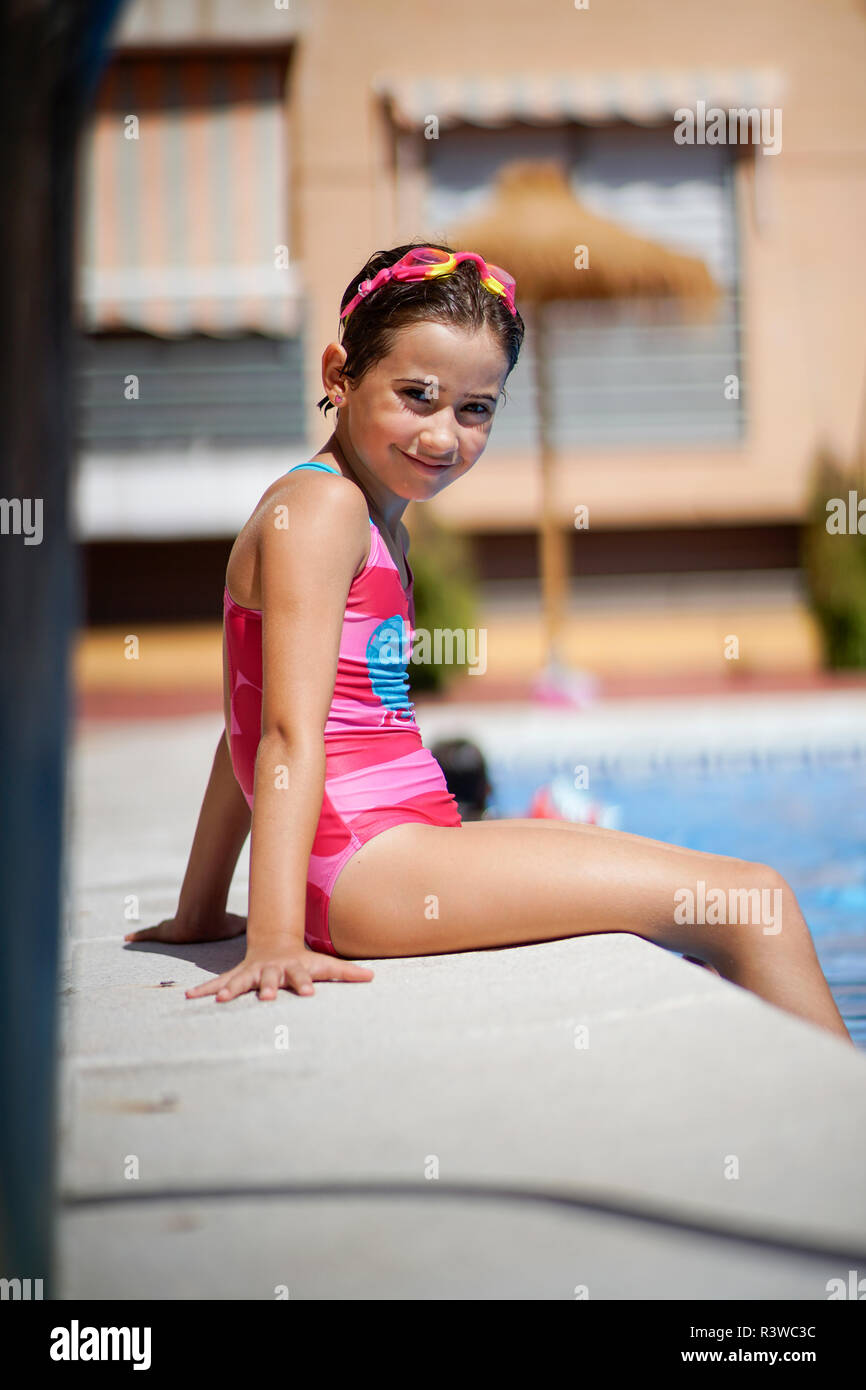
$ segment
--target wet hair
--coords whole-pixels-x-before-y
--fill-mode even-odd
[[[487,765],[481,750],[475,742],[469,739],[458,737],[436,741],[431,750],[432,755],[440,765],[449,791],[455,798],[461,818],[465,820],[481,818],[486,809],[492,788],[489,779]]]
[[[502,297],[483,288],[475,262],[463,261],[451,274],[424,281],[389,281],[367,298],[361,300],[340,327],[347,358],[341,374],[357,386],[369,370],[392,351],[400,330],[412,324],[431,321],[475,331],[489,328],[502,348],[508,364],[506,380],[517,361],[525,330],[520,314],[513,315]],[[359,281],[373,278],[380,270],[397,262],[412,248],[430,245],[450,253],[454,249],[446,245],[420,240],[373,254],[345,289],[340,305],[341,312],[357,293]],[[326,413],[333,405],[327,394],[316,405]]]

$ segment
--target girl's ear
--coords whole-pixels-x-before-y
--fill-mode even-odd
[[[342,391],[345,396],[346,383],[343,377],[343,369],[346,365],[348,354],[342,344],[337,342],[330,342],[321,355],[321,383],[330,396],[332,391]]]

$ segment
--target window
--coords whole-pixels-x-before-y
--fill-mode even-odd
[[[440,240],[465,219],[480,213],[489,198],[498,167],[516,158],[560,159],[578,201],[637,234],[704,260],[723,292],[711,321],[684,323],[675,301],[560,301],[549,307],[554,442],[561,448],[735,443],[745,430],[734,177],[735,150],[728,146],[678,146],[673,139],[673,124],[646,128],[619,121],[591,127],[572,123],[540,129],[518,124],[494,130],[458,125],[440,140],[423,141],[428,159],[427,224]],[[495,429],[498,449],[529,449],[537,440],[533,362],[534,326],[527,312],[527,332],[519,363],[506,385],[507,404],[500,406]],[[725,377],[738,376],[740,398],[726,399]]]
[[[176,341],[142,334],[84,336],[78,344],[79,442],[87,451],[115,453],[122,464],[147,449],[205,445],[224,448],[248,445],[276,445],[304,441],[305,423],[303,352],[301,337],[278,339],[258,335],[222,340],[199,335]]]
[[[303,438],[302,303],[294,265],[288,263],[288,162],[284,100],[286,55],[195,55],[174,52],[155,56],[118,56],[105,72],[84,142],[79,197],[79,398],[79,439],[85,450],[131,452],[194,443],[227,445],[285,443]]]

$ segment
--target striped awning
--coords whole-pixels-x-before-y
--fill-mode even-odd
[[[215,56],[116,57],[106,71],[84,144],[79,195],[78,321],[85,330],[139,330],[169,337],[194,333],[229,335],[253,331],[275,336],[295,333],[300,323],[298,276],[288,261],[288,186],[284,100],[286,60],[273,55]]]
[[[490,76],[452,74],[420,78],[381,74],[374,81],[374,91],[389,104],[394,123],[405,129],[417,129],[435,115],[440,125],[467,124],[495,127],[519,121],[537,125],[570,121],[594,124],[622,120],[646,126],[670,120],[678,108],[694,109],[697,101],[724,108],[771,107],[779,102],[783,86],[782,73],[772,68],[700,69],[679,70],[653,69],[635,71],[518,73]]]

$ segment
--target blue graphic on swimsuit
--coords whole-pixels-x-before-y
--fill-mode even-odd
[[[366,651],[367,666],[372,689],[385,707],[396,710],[412,708],[408,697],[409,685],[407,672],[409,635],[408,625],[400,614],[395,614],[379,624],[368,640]]]

